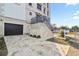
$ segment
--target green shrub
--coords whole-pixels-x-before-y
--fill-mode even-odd
[[[75,39],[74,38],[68,37],[67,36],[65,41],[70,42],[68,43],[73,43],[70,41]]]
[[[0,37],[0,56],[5,56],[9,53],[8,52],[5,41],[4,42],[4,37]]]
[[[40,34],[39,36],[38,34],[37,38],[41,38]]]
[[[70,39],[71,38],[66,38],[67,39],[64,41],[69,41]]]
[[[64,37],[64,31],[61,32],[61,37]]]
[[[50,38],[45,41],[55,42],[56,38]]]
[[[32,36],[35,38],[38,36],[34,35]]]
[[[63,40],[65,39],[55,38],[56,37],[48,39],[45,41],[55,42],[60,44],[64,44],[67,45],[69,44],[65,41]]]
[[[4,37],[0,37],[0,49],[4,49],[5,45]]]
[[[32,37],[31,33],[30,36]]]
[[[30,34],[29,36],[36,38],[41,38],[41,36],[39,35],[34,35]]]

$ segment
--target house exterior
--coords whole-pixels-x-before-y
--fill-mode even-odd
[[[37,16],[44,16],[43,19],[45,17],[50,18],[49,15],[50,17],[49,8],[49,4],[47,3],[0,3],[0,36],[9,35],[17,35],[21,34],[19,35],[24,34],[29,32],[29,30],[30,26],[32,22],[33,21],[31,20],[36,18],[37,21]],[[50,19],[48,19],[47,22],[50,23]]]

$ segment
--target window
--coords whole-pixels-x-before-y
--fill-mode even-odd
[[[45,3],[42,4],[47,5]]]
[[[47,11],[47,15],[49,16],[49,11]]]
[[[29,12],[29,15],[32,15],[32,12]]]
[[[30,6],[32,6],[32,3],[29,3]]]
[[[47,2],[47,8],[49,8],[49,4]]]
[[[37,4],[37,9],[41,10],[41,6],[42,7],[38,2]]]
[[[46,9],[45,7],[43,11],[45,14]]]

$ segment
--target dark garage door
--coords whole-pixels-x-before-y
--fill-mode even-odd
[[[5,33],[4,31],[5,36],[12,35],[22,35],[23,33],[23,25],[13,24],[9,23],[5,23],[4,27],[6,27],[4,29]]]

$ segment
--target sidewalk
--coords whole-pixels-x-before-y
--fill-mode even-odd
[[[79,56],[79,49],[78,49],[71,47],[70,47],[68,52],[67,55],[68,56]]]

